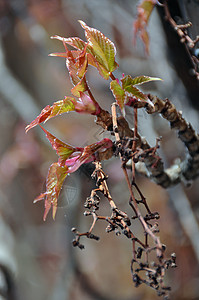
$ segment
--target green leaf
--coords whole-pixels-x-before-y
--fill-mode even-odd
[[[58,161],[60,165],[64,165],[66,160],[72,153],[76,151],[76,148],[72,147],[71,145],[67,144],[64,142],[60,140],[53,135],[45,129],[40,125],[40,126],[45,133],[54,150],[56,150],[56,152],[59,157],[59,161]]]
[[[59,163],[53,163],[50,167],[48,173],[46,181],[46,192],[39,195],[34,201],[34,203],[35,203],[43,199],[45,199],[45,209],[43,218],[44,220],[45,221],[48,214],[52,205],[52,215],[54,220],[56,218],[55,217],[57,209],[57,203],[58,199],[63,183],[65,179],[68,174],[68,168],[65,166],[60,166]]]
[[[80,21],[81,26],[85,29],[85,34],[88,41],[87,43],[77,37],[66,38],[62,37],[56,35],[50,38],[57,39],[61,41],[65,44],[69,45],[81,51],[86,49],[88,64],[93,66],[97,68],[101,76],[105,79],[109,79],[110,75],[118,66],[115,60],[116,51],[113,42],[106,37],[99,31],[86,25],[83,21]],[[74,60],[67,62],[67,66],[73,83],[75,86],[78,82],[78,78],[77,74],[78,74],[77,66],[78,65],[74,66]],[[68,54],[60,53],[52,53],[51,56],[56,56],[65,57],[69,59]],[[81,78],[85,73],[79,77]],[[81,74],[79,70],[79,75]],[[68,51],[71,52],[73,51]]]
[[[128,92],[128,97],[134,97],[141,100],[145,100],[145,102],[148,98],[145,94],[140,91],[139,89],[132,85],[128,86],[125,89],[126,92]]]
[[[121,79],[122,85],[122,86],[124,89],[128,86],[133,85],[140,85],[147,82],[153,81],[162,80],[162,79],[154,77],[144,76],[145,75],[141,76],[140,76],[133,78],[129,75],[125,76],[125,77]]]
[[[106,80],[108,80],[110,76],[111,72],[108,72],[105,67],[97,62],[97,59],[95,62],[95,65],[98,70],[100,75]]]
[[[143,93],[137,88],[133,85],[140,85],[144,83],[152,81],[161,80],[160,78],[151,77],[147,76],[140,76],[133,78],[129,75],[128,75],[121,79],[122,84],[122,88],[127,92],[131,94],[127,96],[133,97],[131,96],[133,96],[137,98],[138,99],[143,100],[147,100],[147,96]]]
[[[116,101],[119,106],[122,111],[124,107],[125,98],[126,98],[125,92],[120,85],[117,80],[113,80],[112,82],[111,80],[110,87],[112,92],[116,100]]]
[[[103,34],[99,31],[86,25],[83,21],[79,21],[81,25],[84,29],[85,31],[85,35],[88,41],[88,43],[87,52],[92,54],[97,63],[103,67],[109,75],[116,69],[118,65],[115,61],[116,50],[113,42],[109,39]]]
[[[56,116],[70,111],[74,111],[75,109],[75,107],[76,99],[72,97],[66,97],[62,100],[57,101],[50,107],[52,108],[51,113],[47,119],[46,120],[46,121],[50,119],[51,118]]]

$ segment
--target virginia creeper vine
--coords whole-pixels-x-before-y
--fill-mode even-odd
[[[57,36],[51,37],[62,42],[66,52],[50,54],[52,55],[66,58],[66,64],[73,87],[71,91],[72,96],[65,98],[45,107],[41,112],[39,116],[26,127],[27,131],[39,124],[44,123],[54,117],[73,110],[78,113],[86,113],[95,116],[95,123],[110,133],[110,137],[85,147],[74,147],[60,140],[43,128],[47,138],[58,155],[58,162],[52,164],[49,169],[46,181],[46,191],[38,196],[34,201],[45,200],[44,221],[52,206],[52,214],[55,219],[58,198],[63,184],[68,174],[75,172],[82,164],[93,162],[95,169],[92,176],[96,181],[97,188],[93,190],[85,202],[85,216],[90,216],[94,219],[88,232],[81,233],[75,228],[71,229],[75,236],[72,244],[83,250],[84,246],[81,242],[82,237],[98,240],[100,238],[92,233],[98,220],[102,220],[107,223],[106,233],[113,231],[118,235],[122,233],[132,242],[132,254],[131,269],[132,279],[136,287],[143,283],[155,289],[160,296],[168,297],[167,292],[170,288],[163,283],[166,270],[170,267],[176,267],[176,258],[173,252],[169,258],[165,258],[165,246],[157,235],[159,231],[157,222],[160,216],[157,212],[152,212],[147,204],[147,200],[136,183],[136,174],[139,170],[140,163],[145,165],[145,175],[153,179],[156,183],[166,187],[179,182],[183,176],[190,179],[199,175],[194,167],[199,165],[199,140],[198,136],[169,100],[162,100],[150,94],[145,94],[137,87],[141,84],[160,79],[147,76],[132,77],[131,75],[124,75],[117,79],[113,73],[118,66],[116,59],[116,49],[114,44],[99,31],[80,21],[81,25],[85,32],[86,42],[77,37],[67,38]],[[162,161],[156,152],[159,147],[160,139],[156,140],[156,144],[153,148],[138,133],[138,109],[144,109],[150,114],[158,112],[171,123],[171,127],[178,130],[179,136],[189,151],[188,156],[181,164],[178,174],[174,173],[172,167],[165,171]],[[119,157],[129,193],[128,203],[132,209],[133,216],[128,216],[126,212],[120,210],[111,195],[107,181],[108,177],[102,169],[101,161],[114,157]],[[106,80],[110,80],[110,86],[113,96],[113,103],[111,109],[111,113],[103,109],[95,98],[88,84],[86,77],[89,65],[97,69],[100,75]],[[144,25],[138,18],[136,31],[142,30],[142,36],[148,50],[147,34],[145,28],[152,9],[157,1],[148,1],[150,8]],[[101,194],[108,200],[112,214],[105,216],[98,215]],[[125,106],[132,107],[134,122],[134,129],[129,128],[125,115]],[[133,232],[133,227],[136,220],[140,222],[144,233],[143,237],[137,237]],[[151,261],[150,256],[152,252],[156,252],[156,261]],[[139,7],[140,18],[142,18],[145,7]],[[145,213],[141,213],[140,206],[145,208]],[[75,50],[69,50],[67,45],[72,46]],[[144,27],[140,30],[141,23]],[[139,194],[139,199],[134,195]]]

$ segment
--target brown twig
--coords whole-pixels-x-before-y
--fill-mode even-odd
[[[199,59],[195,56],[192,54],[191,50],[195,47],[199,40],[199,36],[196,37],[194,41],[189,35],[188,36],[187,29],[193,24],[190,22],[186,23],[188,24],[178,25],[171,16],[168,6],[167,1],[164,1],[163,8],[164,6],[165,16],[166,20],[170,23],[173,28],[177,33],[180,38],[181,44],[182,42],[185,46],[193,65],[193,68],[194,74],[199,81],[199,74],[198,70],[199,66]]]
[[[136,151],[137,146],[138,130],[138,115],[137,108],[134,108],[134,139],[132,149],[133,153],[137,152]],[[135,182],[135,163],[133,159],[132,160],[132,182]]]
[[[125,177],[127,183],[131,198],[130,205],[133,206],[134,210],[136,213],[136,215],[140,221],[146,233],[151,236],[157,246],[157,257],[161,258],[163,254],[162,249],[162,245],[159,239],[160,238],[157,238],[149,228],[141,214],[136,200],[132,189],[132,186],[129,180],[128,174],[126,168],[125,163],[122,162],[122,163],[122,167]],[[116,109],[116,104],[114,104],[113,103],[112,108],[113,128],[118,128],[117,124]],[[133,112],[136,114],[135,120],[136,128],[135,130],[134,128],[134,138],[137,139],[137,110]],[[119,133],[116,131],[114,131],[115,135],[116,141],[119,141]],[[133,144],[133,152],[137,151],[136,150],[136,144]],[[122,158],[120,154],[120,156],[121,162],[122,160]],[[133,183],[135,183],[134,180]],[[133,205],[132,203],[133,201]]]

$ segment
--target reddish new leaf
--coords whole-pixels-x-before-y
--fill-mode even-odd
[[[101,141],[82,148],[77,147],[77,148],[71,146],[65,143],[58,139],[42,127],[44,131],[52,146],[56,151],[59,157],[58,163],[54,163],[50,166],[47,177],[46,182],[46,191],[38,196],[34,201],[34,203],[43,199],[45,199],[45,210],[43,219],[46,220],[47,215],[52,206],[53,210],[52,214],[54,219],[56,214],[58,198],[64,181],[67,175],[76,171],[82,164],[97,160],[103,159],[107,159],[107,150],[113,147],[112,141],[106,138]],[[112,155],[112,151],[108,157],[109,159]],[[105,153],[105,155],[102,154]]]
[[[75,110],[75,104],[77,100],[75,98],[69,97],[65,97],[65,99],[64,100],[60,100],[56,102],[51,106],[47,106],[41,111],[40,115],[27,126],[26,127],[26,132],[37,125],[43,122],[45,122],[51,118],[66,112],[73,111]]]
[[[68,159],[71,155],[73,153],[76,151],[76,148],[71,146],[72,145],[67,144],[64,142],[60,140],[53,135],[41,126],[40,126],[45,133],[54,150],[56,150],[56,152],[59,157],[59,164],[63,166],[65,163],[66,159]]]
[[[158,2],[157,0],[142,0],[138,6],[137,9],[137,18],[133,25],[134,29],[134,44],[138,34],[139,34],[145,46],[145,49],[148,55],[149,52],[149,37],[147,32],[147,28],[150,16],[152,12],[154,7]]]
[[[79,101],[76,102],[75,107],[75,111],[79,113],[88,113],[94,115],[98,115],[101,111],[101,109],[99,105],[96,101],[94,102],[89,96],[84,93],[80,91],[79,90],[80,98],[79,96]]]
[[[81,80],[81,79],[78,74],[78,71],[79,67],[77,61],[75,61],[71,59],[66,59],[66,65],[69,72],[70,78],[73,85],[76,86]],[[84,78],[83,80],[85,80]]]
[[[83,77],[85,82],[84,84],[86,88],[86,82],[85,75],[87,71],[88,62],[86,52],[86,46],[85,49],[81,52],[80,53],[77,51],[70,51],[70,58],[69,56],[66,60],[66,65],[68,69],[71,80],[73,84],[73,85],[77,85],[81,80]],[[76,57],[77,52],[78,52],[78,56]]]
[[[78,37],[74,37],[66,38],[56,35],[54,36],[52,36],[51,39],[56,39],[61,41],[77,49],[82,50],[85,48],[86,44],[86,42],[85,42],[79,38]]]
[[[106,138],[103,139],[103,140],[90,145],[83,148],[78,148],[79,151],[81,151],[81,153],[79,156],[66,160],[66,163],[65,163],[69,170],[69,173],[75,172],[82,164],[97,160],[106,159],[106,157],[102,155],[106,150],[111,148],[113,147],[113,143],[110,139]]]
[[[57,153],[59,157],[59,162],[58,160],[59,165],[64,165],[68,167],[68,173],[71,173],[78,169],[80,165],[98,159],[98,153],[102,153],[113,146],[113,142],[109,139],[105,138],[101,141],[92,144],[83,148],[81,147],[74,147],[60,140],[53,135],[41,126],[40,126],[45,133],[54,150],[56,150]],[[101,155],[101,158],[103,158],[103,155]]]
[[[40,115],[27,126],[26,127],[26,132],[30,130],[30,129],[43,122],[45,123],[47,120],[51,119],[51,118],[70,111],[75,111],[79,113],[86,113],[96,115],[100,113],[101,109],[97,102],[95,100],[95,102],[88,96],[85,93],[81,92],[81,86],[79,86],[79,90],[77,90],[73,93],[78,93],[80,97],[79,96],[79,100],[76,99],[72,97],[65,97],[65,99],[54,102],[52,106],[47,106],[41,111]]]
[[[47,120],[51,113],[52,109],[50,105],[47,105],[41,112],[39,116],[28,125],[27,125],[25,129],[27,133],[31,128],[32,128],[39,124],[40,123],[45,122]]]
[[[54,220],[56,218],[55,217],[57,209],[57,202],[63,183],[65,179],[68,174],[68,168],[65,166],[60,166],[59,163],[53,163],[50,167],[48,173],[46,181],[46,192],[39,195],[34,201],[34,203],[35,203],[43,199],[45,199],[45,210],[43,218],[44,220],[45,221],[49,211],[50,211],[52,205],[52,215]]]
[[[50,56],[54,56],[65,57],[66,59],[66,65],[69,72],[70,77],[73,84],[73,85],[77,85],[85,75],[85,74],[87,71],[88,62],[86,50],[87,49],[87,45],[85,44],[83,49],[81,51],[79,50],[71,50],[73,51],[68,50],[68,49],[65,43],[64,44],[66,52],[64,53],[51,53]],[[84,78],[84,86],[86,86],[86,82]],[[63,40],[65,39],[60,37],[58,37]],[[83,90],[86,91],[86,90],[87,89]]]
[[[90,46],[89,47],[85,45],[88,45],[88,43],[84,42],[84,41],[77,37],[66,38],[62,37],[55,35],[57,36],[50,37],[53,39],[57,39],[65,43],[66,44],[71,46],[75,48],[76,49],[81,50],[81,51],[85,49],[85,48],[86,46],[86,53],[87,51],[88,64],[89,64],[97,68],[97,64],[96,60],[93,56],[92,54],[92,50]],[[49,55],[52,56],[54,56],[67,57],[65,53],[53,53]]]

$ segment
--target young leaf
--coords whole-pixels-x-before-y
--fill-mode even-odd
[[[80,98],[79,96],[79,101],[76,102],[75,107],[75,111],[79,113],[88,113],[93,115],[97,115],[101,112],[101,108],[97,102],[95,101],[94,103],[90,96],[89,96],[84,93],[80,91],[79,90]]]
[[[129,75],[128,75],[126,76],[125,77],[121,79],[122,85],[122,86],[124,89],[128,86],[133,85],[140,85],[147,82],[161,80],[163,79],[153,77],[145,76],[140,76],[133,78]]]
[[[52,36],[51,39],[56,39],[61,41],[77,49],[82,50],[85,48],[86,44],[84,41],[77,37],[74,37],[66,38],[56,35],[54,36]]]
[[[73,111],[75,110],[75,104],[77,100],[75,98],[69,97],[65,97],[65,99],[64,100],[60,100],[56,102],[51,106],[47,106],[41,111],[40,115],[27,126],[26,127],[26,132],[30,130],[30,129],[43,122],[45,122],[51,118],[66,112]]]
[[[98,70],[100,75],[106,80],[108,80],[110,76],[111,73],[107,71],[107,70],[103,65],[99,64],[97,60],[95,60],[95,66]]]
[[[137,18],[133,25],[134,29],[134,44],[138,34],[140,34],[140,36],[145,46],[146,53],[149,54],[149,39],[148,34],[146,29],[148,25],[149,19],[155,5],[155,4],[159,2],[156,0],[142,0],[138,6],[137,9]]]
[[[88,44],[87,51],[92,54],[94,58],[100,66],[104,68],[105,71],[101,73],[103,74],[106,70],[106,78],[108,73],[110,77],[110,74],[116,69],[118,65],[115,61],[116,50],[113,42],[105,36],[99,31],[86,25],[83,21],[79,21],[81,25],[84,29],[85,31],[85,35],[88,41]]]
[[[97,68],[99,67],[96,60],[92,54],[92,48],[87,46],[88,47],[85,46],[89,43],[84,42],[84,41],[77,37],[66,38],[62,37],[55,35],[57,36],[50,37],[53,39],[57,39],[65,43],[66,44],[71,46],[77,49],[82,51],[83,50],[86,48],[87,56],[89,66],[90,65]],[[65,53],[53,53],[48,55],[52,56],[56,56],[68,58],[68,55]],[[75,54],[75,52],[71,51],[73,54],[74,56]],[[76,56],[78,56],[77,54]],[[80,52],[79,53],[80,55]]]
[[[81,55],[82,57],[82,55],[81,51],[77,50],[78,51],[70,51],[65,47],[66,48],[66,52],[62,53],[52,53],[48,55],[51,56],[62,57],[66,58],[66,66],[69,72],[69,74],[71,81],[73,85],[77,85],[85,74],[87,70],[87,57],[83,62]],[[79,57],[81,57],[81,63],[79,63]]]
[[[74,86],[76,86],[81,80],[78,74],[78,71],[79,67],[75,60],[70,59],[66,59],[66,66],[69,72],[69,74],[71,81]]]
[[[71,54],[70,55],[66,60],[66,65],[68,69],[71,80],[73,84],[73,85],[77,85],[81,80],[84,76],[85,85],[86,87],[86,84],[85,75],[87,71],[88,63],[86,51],[86,47],[88,46],[85,46],[85,49],[79,53],[79,51],[67,51]]]
[[[118,80],[113,80],[112,82],[111,80],[110,87],[112,92],[115,98],[117,103],[119,106],[122,111],[124,107],[124,104],[126,97],[124,89],[122,88],[118,82]]]
[[[130,85],[126,87],[125,90],[127,93],[128,91],[128,97],[133,97],[133,96],[138,99],[142,100],[146,100],[149,98],[144,94],[139,90],[139,89],[132,85]]]
[[[68,174],[68,168],[65,166],[60,166],[59,163],[53,163],[50,167],[48,173],[46,181],[46,192],[39,195],[34,201],[34,203],[35,203],[43,199],[45,199],[45,210],[43,218],[44,220],[45,221],[49,211],[52,205],[52,215],[54,220],[56,218],[55,217],[57,209],[57,202],[63,183],[65,179]]]
[[[75,148],[70,145],[63,142],[57,138],[45,129],[40,125],[40,126],[44,132],[45,132],[46,136],[51,144],[53,149],[56,150],[57,155],[59,156],[59,161],[57,162],[61,165],[64,165],[67,158],[68,159],[71,155],[71,154],[75,152],[76,150],[76,148]]]
[[[82,92],[81,91],[81,87],[79,84],[79,91],[78,89],[73,93],[77,93],[80,96],[78,100],[72,97],[65,97],[65,99],[54,102],[52,106],[47,106],[41,111],[40,115],[27,126],[26,127],[26,132],[27,132],[32,128],[41,123],[44,122],[44,123],[53,117],[57,116],[64,113],[71,111],[75,111],[79,113],[86,113],[90,114],[97,115],[101,112],[101,109],[98,103],[93,101],[91,98]]]
[[[87,43],[79,38],[75,37],[67,38],[61,37],[56,35],[50,38],[57,39],[63,42],[66,48],[66,44],[71,46],[78,50],[76,51],[82,51],[86,49],[88,64],[93,66],[97,68],[101,76],[105,79],[109,79],[110,75],[118,66],[118,65],[115,61],[116,50],[113,42],[106,37],[99,31],[86,25],[83,21],[80,21],[81,26],[85,29],[85,34],[88,41]],[[77,77],[74,81],[74,75],[77,74],[77,69],[74,73],[74,62],[73,60],[73,64],[68,62],[67,61],[67,66],[74,85],[78,84]],[[60,53],[54,53],[50,56],[59,56],[68,58],[68,54]]]
[[[149,46],[150,40],[149,35],[147,31],[147,30],[144,29],[140,31],[140,37],[145,47],[145,50],[148,55],[149,53]]]
[[[88,62],[86,50],[87,48],[87,44],[85,43],[83,44],[84,48],[79,50],[68,50],[68,49],[65,42],[64,44],[66,52],[64,53],[54,53],[50,54],[50,56],[54,56],[65,57],[66,59],[66,65],[69,72],[70,78],[73,84],[73,85],[77,85],[84,76],[87,71]],[[59,37],[60,40],[64,40],[64,38]]]
[[[100,158],[101,159],[107,159],[107,153],[105,152],[114,146],[112,141],[106,138],[99,142],[89,145],[84,148],[76,147],[76,148],[69,145],[56,138],[56,137],[43,128],[41,127],[45,133],[52,146],[56,151],[59,157],[58,163],[54,163],[50,166],[47,177],[46,182],[46,192],[39,195],[34,201],[35,202],[45,199],[45,210],[43,219],[46,220],[47,215],[52,205],[53,209],[53,220],[56,214],[58,197],[60,193],[63,183],[67,175],[76,171],[82,164],[90,162]],[[108,158],[112,157],[112,152],[110,152]],[[105,153],[105,155],[102,154]]]
[[[97,160],[99,160],[99,156],[103,159],[104,158],[103,155],[98,155],[101,154],[103,154],[106,150],[111,148],[113,147],[113,143],[110,139],[106,138],[103,139],[103,140],[90,145],[85,147],[86,148],[78,148],[79,151],[81,151],[81,154],[77,156],[70,159],[66,160],[65,165],[68,167],[69,173],[75,172],[82,164]]]
[[[98,156],[99,151],[101,153],[106,150],[112,147],[113,145],[112,141],[108,138],[104,138],[103,140],[90,145],[83,148],[81,147],[74,147],[61,141],[41,126],[40,126],[45,133],[53,148],[57,153],[59,157],[59,161],[58,162],[60,166],[66,165],[68,169],[68,173],[71,173],[75,171],[84,163],[88,163],[88,162],[96,160]]]
[[[86,51],[87,53],[88,63],[93,66],[97,68],[96,60],[93,56],[92,53],[92,48],[90,47],[89,49],[88,44],[89,43],[84,42],[84,41],[77,37],[66,38],[62,37],[55,35],[57,36],[50,37],[53,39],[57,39],[65,43],[66,44],[71,46],[81,51],[85,49],[86,45],[87,45]],[[65,53],[53,53],[49,55],[52,56],[54,56],[67,57]]]

